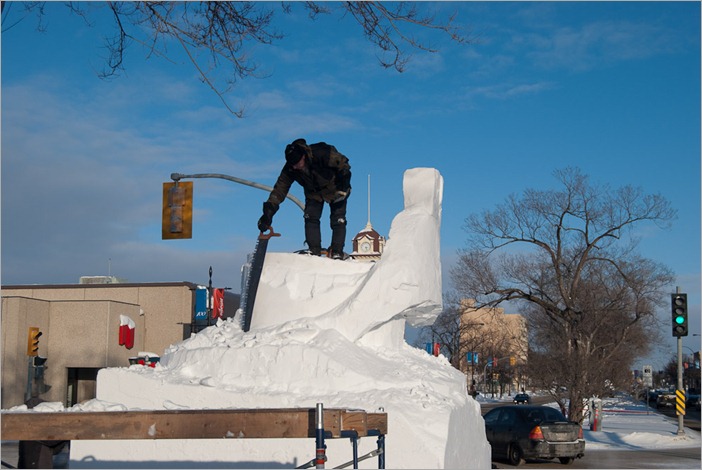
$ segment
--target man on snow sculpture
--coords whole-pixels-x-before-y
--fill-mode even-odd
[[[258,229],[262,232],[268,230],[281,203],[286,197],[293,182],[299,183],[304,189],[305,201],[304,218],[305,242],[308,247],[307,253],[318,256],[322,253],[322,246],[320,220],[325,201],[330,206],[330,226],[332,230],[331,244],[328,249],[328,256],[334,259],[343,259],[348,256],[343,252],[346,235],[346,217],[347,201],[351,191],[351,174],[349,160],[333,146],[323,142],[307,145],[305,139],[300,138],[287,145],[285,149],[286,162],[267,201],[263,203],[263,214],[258,222]]]

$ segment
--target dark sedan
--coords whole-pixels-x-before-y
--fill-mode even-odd
[[[514,396],[514,400],[513,400],[515,404],[530,404],[530,397],[528,394],[524,393],[519,393]]]
[[[579,458],[584,455],[585,443],[581,426],[575,422],[570,422],[557,410],[548,406],[526,405],[508,405],[494,408],[484,415],[487,438],[491,445],[493,459],[504,458],[512,465],[517,466],[525,459],[551,459],[558,458],[562,464],[571,464],[575,458]]]

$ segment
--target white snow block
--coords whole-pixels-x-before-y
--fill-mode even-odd
[[[415,326],[431,325],[442,309],[442,287],[440,253],[441,204],[443,191],[443,178],[435,168],[414,168],[406,171],[403,179],[404,209],[393,220],[382,258],[374,264],[336,261],[288,254],[268,253],[264,264],[251,325],[252,330],[279,325],[279,330],[287,328],[334,328],[353,342],[371,333],[364,341],[368,344],[398,348],[404,341],[404,320]]]

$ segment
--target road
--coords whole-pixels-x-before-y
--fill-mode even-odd
[[[687,408],[685,416],[683,421],[684,427],[692,429],[700,432],[700,409],[694,408]],[[671,407],[659,408],[658,411],[670,417],[677,419],[676,411]]]
[[[678,449],[642,450],[596,450],[586,451],[583,458],[575,460],[572,464],[565,466],[554,460],[529,461],[519,466],[520,469],[538,468],[581,469],[655,469],[659,468],[674,469],[699,469],[701,464],[700,448],[682,448]],[[518,468],[501,461],[493,461],[493,468],[504,469]]]

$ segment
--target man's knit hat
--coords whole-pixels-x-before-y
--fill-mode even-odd
[[[294,141],[286,146],[285,151],[285,158],[288,164],[292,166],[298,163],[303,156],[311,154],[311,149],[306,143],[305,139],[299,138]]]

